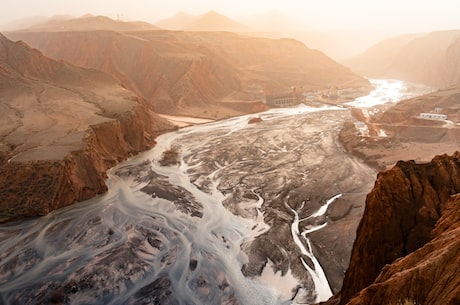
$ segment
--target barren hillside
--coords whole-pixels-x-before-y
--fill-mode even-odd
[[[376,45],[361,55],[345,63],[357,72],[370,77],[402,79],[408,81],[426,84],[438,88],[445,88],[459,84],[460,78],[460,31],[442,31],[425,34],[407,35],[398,37],[384,41]]]
[[[308,48],[298,41],[286,39],[276,39],[252,38],[225,32],[195,32],[149,31],[124,32],[102,31],[62,32],[16,32],[8,34],[11,39],[24,41],[53,58],[68,61],[78,66],[98,69],[113,75],[126,87],[143,96],[158,112],[216,118],[266,109],[262,103],[266,95],[289,92],[293,86],[300,88],[305,91],[330,88],[369,87],[368,81],[335,62],[320,52]]]
[[[153,113],[141,99],[115,82],[111,76],[96,70],[84,69],[50,59],[20,41],[15,43],[0,34],[0,185],[2,185],[0,200],[0,219],[29,215],[43,215],[56,208],[68,205],[76,201],[89,198],[106,190],[104,179],[106,169],[134,153],[144,150],[153,145],[155,136],[171,126]]]

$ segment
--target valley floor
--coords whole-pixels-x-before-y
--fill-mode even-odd
[[[355,109],[353,112],[355,124],[358,121],[364,122],[366,131],[364,132],[354,124],[349,122],[345,124],[341,132],[340,137],[341,142],[350,153],[360,158],[365,162],[379,170],[384,170],[392,168],[399,161],[413,160],[418,163],[427,163],[436,155],[446,154],[450,155],[459,150],[460,136],[460,128],[451,124],[446,124],[438,126],[423,126],[412,124],[390,125],[392,124],[379,124],[372,122],[372,119],[363,119],[362,110]]]

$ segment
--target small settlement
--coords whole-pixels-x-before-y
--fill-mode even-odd
[[[435,107],[434,111],[427,113],[421,113],[420,112],[419,117],[425,119],[444,120],[448,120],[448,116],[447,115],[442,113],[443,109],[439,107]]]
[[[266,95],[265,99],[265,103],[269,106],[274,107],[288,107],[297,105],[301,103],[325,102],[337,99],[337,88],[331,88],[327,90],[319,90],[315,91],[303,92],[303,88],[292,87],[291,92],[270,95]]]

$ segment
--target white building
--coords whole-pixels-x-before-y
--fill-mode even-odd
[[[447,115],[438,113],[420,113],[419,117],[420,116],[422,118],[428,119],[443,120],[447,120]]]

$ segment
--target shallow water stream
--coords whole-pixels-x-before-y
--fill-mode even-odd
[[[248,124],[251,115],[186,128],[160,136],[154,149],[139,155],[110,170],[108,179],[109,191],[104,195],[54,212],[44,217],[0,225],[0,304],[289,304],[327,300],[332,294],[326,275],[313,250],[308,234],[323,229],[328,223],[326,215],[327,207],[340,197],[358,187],[361,180],[372,179],[374,172],[346,155],[336,141],[336,136],[344,120],[350,119],[348,110],[340,107],[314,108],[302,105],[289,109],[274,109],[257,115],[263,122]],[[179,165],[161,166],[162,152],[172,148],[180,153]],[[276,235],[281,241],[264,246],[262,241]],[[334,172],[323,172],[327,167]]]

